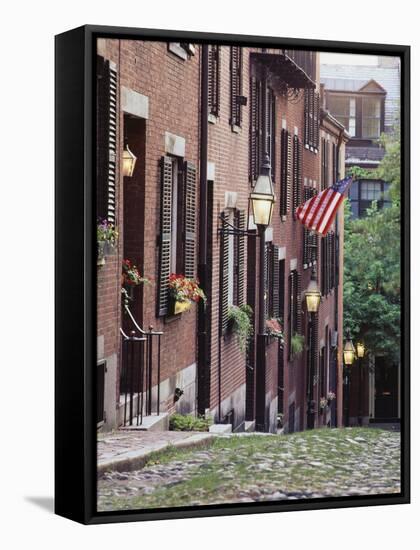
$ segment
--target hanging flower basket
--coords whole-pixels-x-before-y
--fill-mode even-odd
[[[105,247],[105,243],[103,242],[98,242],[97,245],[97,266],[101,266],[105,265],[106,261],[105,260],[105,253],[104,249]]]
[[[191,308],[192,303],[198,303],[201,299],[205,304],[206,300],[206,297],[202,289],[200,288],[198,279],[190,279],[181,274],[175,274],[173,273],[169,276],[169,280],[168,284],[170,297],[172,302],[172,313],[175,315],[187,311]]]
[[[125,258],[122,263],[121,284],[122,288],[121,290],[124,297],[124,301],[125,305],[128,305],[128,302],[134,300],[134,291],[138,286],[142,284],[146,284],[150,283],[149,279],[141,275],[136,265],[129,260]]]
[[[105,219],[98,218],[97,225],[97,266],[103,266],[106,262],[105,257],[114,254],[116,247],[118,236],[118,232],[113,224],[109,222]]]

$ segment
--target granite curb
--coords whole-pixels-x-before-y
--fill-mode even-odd
[[[108,460],[100,461],[97,466],[97,477],[100,478],[108,471],[114,471],[123,472],[141,469],[152,456],[163,451],[167,448],[200,448],[208,446],[213,439],[218,436],[208,433],[196,434],[181,440],[172,442],[166,441],[159,445],[157,445],[152,449],[145,449],[130,451],[123,453],[117,457]]]

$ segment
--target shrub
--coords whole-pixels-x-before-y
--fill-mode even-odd
[[[174,413],[170,418],[169,423],[169,429],[175,431],[199,431],[203,432],[209,430],[209,427],[212,423],[212,419],[200,416],[196,417],[192,415],[183,415],[178,413]]]

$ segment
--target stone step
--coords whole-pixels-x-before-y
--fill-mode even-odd
[[[253,421],[245,421],[244,426],[244,431],[247,432],[255,432],[255,420],[251,420]]]
[[[169,413],[162,413],[158,415],[144,416],[143,415],[142,424],[137,426],[137,417],[133,418],[133,425],[121,426],[120,429],[125,431],[129,430],[142,431],[167,431],[169,428]]]
[[[211,433],[220,435],[221,434],[227,434],[232,433],[232,424],[214,424],[209,427],[209,432]]]

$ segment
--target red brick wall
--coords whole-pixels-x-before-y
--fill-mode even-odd
[[[198,168],[199,90],[199,53],[184,61],[168,51],[166,43],[122,40],[106,40],[101,43],[100,54],[116,63],[119,81],[119,89],[124,86],[149,98],[149,118],[145,121],[146,133],[146,145],[144,154],[137,159],[136,171],[144,170],[144,176],[134,183],[141,184],[144,180],[144,189],[127,192],[128,200],[139,200],[139,221],[143,222],[140,207],[144,203],[144,238],[138,238],[139,255],[133,258],[153,282],[143,288],[143,316],[138,311],[138,318],[143,327],[151,326],[165,333],[162,342],[161,381],[195,362],[196,352],[193,342],[196,328],[195,305],[189,313],[183,314],[172,323],[165,323],[163,318],[156,318],[156,287],[158,275],[158,250],[156,239],[160,229],[160,172],[159,161],[165,153],[165,131],[186,138],[185,160],[193,162]],[[107,285],[99,283],[98,294],[98,335],[105,334],[107,354],[118,350],[118,337],[120,302],[119,278],[121,262],[123,258],[124,228],[122,222],[124,214],[124,189],[131,185],[120,176],[118,192],[118,228],[120,233],[118,259],[111,265],[106,265]],[[120,109],[119,118],[120,129],[118,138],[121,152],[124,146],[123,137],[124,113]],[[127,237],[126,253],[130,251],[132,234]],[[109,303],[115,304],[112,313],[103,306]],[[113,339],[107,339],[111,329],[106,323],[113,327]],[[129,214],[131,204],[126,204],[126,214]],[[133,218],[126,228],[135,223]]]

